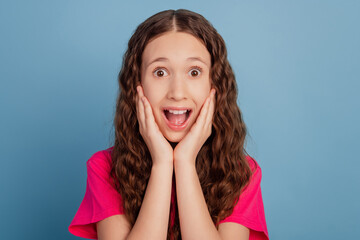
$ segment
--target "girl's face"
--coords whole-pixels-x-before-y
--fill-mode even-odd
[[[150,102],[155,120],[164,136],[171,142],[179,142],[187,133],[195,122],[200,112],[202,105],[210,93],[211,87],[210,71],[211,65],[211,58],[210,54],[202,42],[191,34],[180,32],[168,32],[151,40],[146,46],[142,55],[141,76],[141,82],[145,95]]]

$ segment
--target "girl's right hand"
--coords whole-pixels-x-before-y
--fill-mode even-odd
[[[173,149],[170,144],[165,138],[159,129],[154,117],[150,103],[144,95],[142,87],[139,85],[137,88],[137,94],[136,98],[137,106],[137,116],[139,123],[139,130],[150,152],[153,162],[153,166],[159,164],[173,164]]]

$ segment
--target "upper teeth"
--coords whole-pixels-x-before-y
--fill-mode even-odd
[[[170,113],[175,114],[183,114],[187,112],[189,110],[168,110]]]

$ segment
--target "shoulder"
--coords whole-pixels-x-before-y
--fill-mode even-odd
[[[113,147],[103,150],[95,152],[88,160],[86,166],[87,164],[87,180],[88,186],[92,191],[93,194],[98,194],[101,192],[103,198],[110,199],[120,198],[115,186],[114,178],[110,176],[112,164],[111,153]]]
[[[256,160],[252,157],[248,155],[246,155],[246,158],[252,173],[253,174],[260,172],[261,174],[261,170],[260,166]]]
[[[121,195],[117,192],[112,178],[110,178],[111,154],[112,147],[107,149],[95,152],[87,161],[87,182],[85,195],[75,216],[69,227],[69,231],[74,235],[85,238],[97,239],[97,231],[95,223],[115,215],[123,214],[124,212]],[[119,220],[117,216],[113,218]]]
[[[263,203],[261,189],[260,185],[261,181],[261,169],[257,161],[252,157],[246,154],[246,159],[250,167],[252,173],[248,183],[242,190],[237,203],[236,204],[231,215],[220,221],[219,224],[226,222],[232,222],[240,224],[250,229],[250,233],[249,240],[258,239],[263,239],[269,240],[268,236],[266,223]]]
[[[110,175],[112,163],[111,154],[113,147],[111,147],[106,149],[95,152],[86,162],[88,179],[90,180],[94,180],[94,182],[99,182],[98,179],[105,179],[111,183],[113,183],[112,179],[110,179]]]
[[[248,186],[243,189],[244,191],[250,188],[256,188],[260,186],[260,184],[262,177],[262,171],[260,166],[256,160],[252,157],[248,155],[246,155],[246,158],[248,162],[249,166],[251,170],[251,176],[249,180]]]
[[[87,161],[86,163],[88,167],[92,168],[96,168],[100,167],[102,168],[109,169],[111,166],[111,154],[112,150],[114,147],[112,145],[112,147],[102,150],[98,151],[91,155],[91,156]]]

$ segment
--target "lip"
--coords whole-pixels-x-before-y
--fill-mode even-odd
[[[169,128],[175,131],[180,131],[186,128],[189,122],[191,116],[193,112],[194,111],[190,108],[182,107],[164,107],[162,110],[162,115]],[[181,125],[174,125],[169,122],[165,115],[164,110],[190,110],[189,115],[185,122]]]
[[[162,111],[167,110],[190,110],[192,113],[192,108],[184,107],[176,107],[171,106],[167,107],[163,107],[162,110]]]

